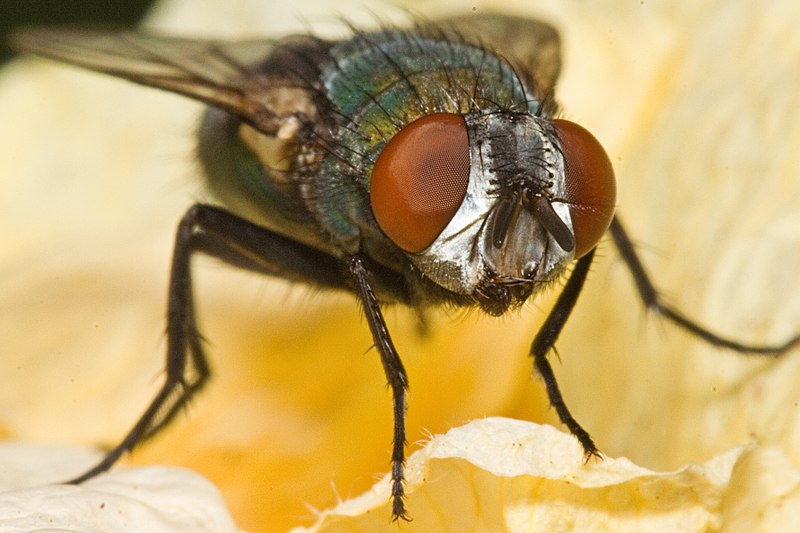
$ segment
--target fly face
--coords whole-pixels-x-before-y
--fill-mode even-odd
[[[592,249],[607,228],[613,214],[616,191],[613,170],[605,151],[589,132],[566,120],[550,120],[530,113],[498,112],[471,112],[462,117],[444,113],[427,116],[405,127],[384,149],[373,170],[370,191],[373,210],[379,225],[393,242],[410,254],[411,260],[428,277],[451,292],[471,296],[487,313],[498,316],[562,274],[567,264]]]

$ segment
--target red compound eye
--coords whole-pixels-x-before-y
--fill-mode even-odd
[[[609,158],[604,149],[593,135],[581,126],[567,120],[555,119],[553,123],[562,146],[565,163],[566,183],[566,195],[572,220],[576,244],[575,257],[579,258],[595,247],[608,228],[615,212],[616,194],[616,186],[614,172]]]
[[[461,204],[466,194],[470,172],[469,141],[465,122],[461,116],[448,113],[436,113],[416,120],[402,128],[387,144],[377,159],[371,175],[370,190],[371,206],[375,217],[383,232],[400,248],[408,252],[417,253],[428,247],[449,223]]]

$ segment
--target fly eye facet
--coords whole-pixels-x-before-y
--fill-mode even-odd
[[[374,216],[383,232],[400,248],[407,252],[418,253],[427,248],[446,227],[460,206],[466,194],[470,171],[470,146],[465,121],[461,116],[449,113],[435,113],[416,120],[402,128],[386,145],[378,157],[371,174],[370,189],[370,201]]]
[[[615,212],[616,194],[616,184],[612,164],[606,152],[597,139],[582,126],[563,119],[554,119],[553,123],[562,148],[564,159],[566,179],[566,195],[575,235],[575,258],[579,258],[594,248],[608,228]]]

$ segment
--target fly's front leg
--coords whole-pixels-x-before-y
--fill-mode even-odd
[[[585,281],[595,253],[595,248],[578,260],[569,278],[556,303],[535,338],[531,346],[530,353],[534,360],[535,367],[543,379],[550,403],[555,408],[560,420],[578,440],[582,446],[587,460],[592,456],[600,456],[599,451],[588,432],[580,425],[570,412],[563,398],[547,355],[554,345],[569,317],[576,303]]]
[[[800,344],[800,333],[781,344],[769,345],[749,344],[716,334],[688,317],[680,311],[664,303],[661,295],[655,287],[637,254],[631,240],[618,218],[614,217],[609,229],[616,246],[633,277],[638,292],[647,309],[654,311],[692,335],[712,345],[742,353],[746,353],[758,355],[778,356]]]
[[[375,345],[378,350],[387,380],[392,391],[394,427],[392,454],[392,512],[394,521],[400,518],[408,520],[404,504],[404,449],[406,438],[405,426],[406,404],[406,394],[408,387],[408,379],[401,360],[393,344],[372,287],[363,259],[359,256],[355,256],[350,259],[349,270],[355,282],[356,293],[362,306],[370,328]]]
[[[118,445],[108,452],[101,462],[70,482],[79,483],[107,470],[126,452],[130,451],[139,443],[151,437],[164,427],[202,386],[207,380],[209,372],[196,326],[192,290],[190,263],[198,223],[203,211],[196,206],[189,210],[180,222],[175,239],[168,291],[167,322],[166,335],[167,345],[165,381],[158,393],[135,425]]]
[[[70,482],[79,483],[108,469],[124,454],[165,427],[203,386],[209,377],[209,371],[195,319],[190,263],[192,255],[199,252],[220,259],[233,266],[260,273],[308,283],[321,287],[345,289],[346,285],[340,261],[336,258],[273,232],[214,206],[197,204],[186,213],[179,224],[175,242],[168,290],[166,376],[161,389],[134,426],[120,443],[106,454],[99,464]]]

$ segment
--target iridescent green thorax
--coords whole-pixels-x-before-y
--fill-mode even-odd
[[[488,111],[502,109],[522,112],[537,108],[539,103],[527,100],[532,97],[509,65],[497,56],[482,48],[426,35],[396,31],[387,31],[358,35],[331,48],[330,54],[334,63],[321,76],[330,100],[350,123],[345,126],[356,136],[365,155],[372,155],[402,127],[422,116],[438,112],[467,113],[478,108]],[[371,156],[366,163],[374,162]]]
[[[333,154],[324,161],[321,172],[327,179],[320,181],[316,196],[318,212],[333,234],[348,239],[367,241],[373,236],[375,226],[368,201],[369,177],[376,159],[387,142],[406,125],[423,116],[438,112],[465,114],[472,112],[490,113],[494,111],[539,112],[540,105],[507,62],[485,49],[459,41],[447,40],[435,32],[406,32],[394,30],[357,35],[332,47],[329,52],[332,61],[320,74],[328,99],[334,110],[335,130],[331,147]]]

